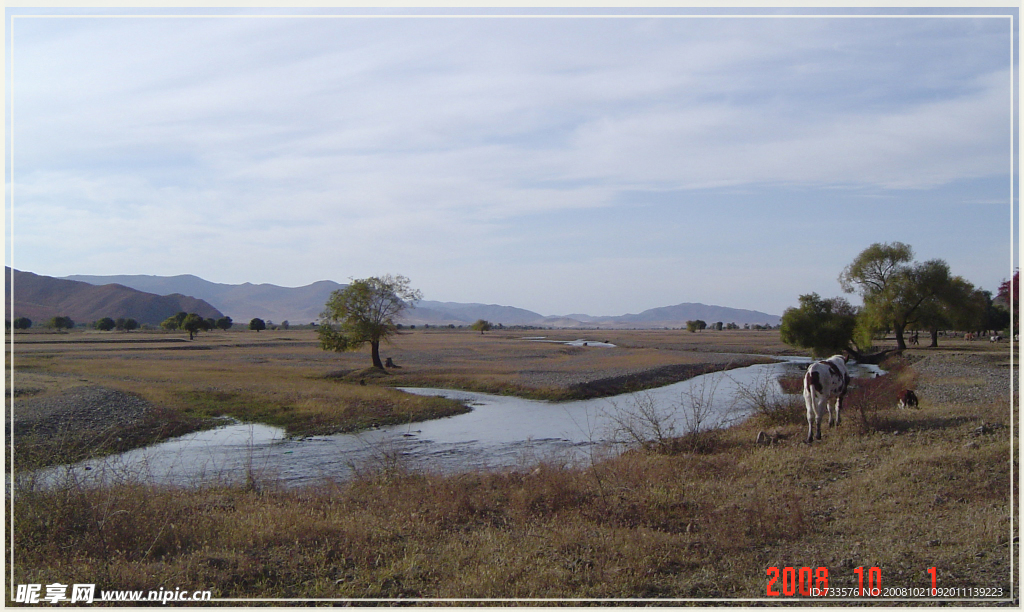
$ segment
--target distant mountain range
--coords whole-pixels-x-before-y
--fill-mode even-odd
[[[238,285],[214,283],[193,275],[164,276],[136,275],[104,276],[74,275],[64,279],[99,285],[115,283],[143,291],[160,294],[179,293],[205,300],[229,316],[236,322],[249,322],[253,317],[280,323],[287,320],[291,323],[304,324],[317,320],[332,292],[346,286],[330,281],[321,281],[298,288],[290,288],[267,284],[256,284],[246,283]]]
[[[710,324],[720,321],[724,323],[777,325],[781,317],[756,311],[693,303],[649,309],[640,313],[617,316],[594,316],[583,314],[548,316],[524,309],[508,306],[423,300],[403,314],[402,322],[407,324],[466,325],[480,319],[504,325],[574,328],[582,327],[631,328],[681,327],[688,320],[703,320]],[[246,322],[255,317],[279,323],[286,320],[295,325],[316,321],[331,293],[346,286],[330,281],[321,281],[294,289],[268,284],[255,285],[250,283],[238,285],[214,283],[192,275],[166,277],[142,275],[102,276],[75,275],[62,279],[100,285],[116,284],[149,293],[189,295],[204,301],[228,315],[237,322]]]
[[[197,313],[205,318],[219,318],[224,316],[220,311],[203,300],[175,292],[170,295],[160,295],[141,291],[119,284],[104,284],[100,286],[76,281],[42,276],[5,267],[6,294],[9,300],[6,314],[8,319],[27,317],[35,323],[41,323],[55,316],[67,316],[77,322],[92,322],[105,317],[116,318],[133,318],[141,324],[157,324],[181,311]]]

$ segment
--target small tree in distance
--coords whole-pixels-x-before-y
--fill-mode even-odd
[[[254,330],[258,332],[267,328],[266,323],[262,319],[258,318],[253,318],[249,324],[249,329]]]
[[[231,317],[227,316],[221,318],[216,321],[216,328],[226,331],[232,327],[233,323]]]
[[[394,320],[400,313],[423,297],[420,291],[411,289],[408,277],[385,275],[378,277],[354,280],[346,287],[332,293],[321,316],[321,323],[317,328],[321,349],[339,352],[355,350],[366,343],[370,343],[373,368],[384,369],[379,353],[379,344],[397,332],[397,326]]]
[[[13,322],[13,328],[16,329],[22,329],[22,330],[31,328],[32,324],[33,324],[31,320],[25,317],[18,317]]]
[[[70,317],[64,316],[57,316],[48,320],[45,325],[47,327],[58,330],[67,329],[72,329],[74,326],[74,322]]]
[[[112,318],[108,317],[104,317],[94,323],[94,327],[98,330],[103,331],[109,331],[113,330],[116,326],[115,322]]]
[[[479,319],[471,325],[471,329],[478,331],[482,334],[486,331],[490,331],[492,329],[492,325],[488,320]]]
[[[206,320],[197,314],[192,313],[187,315],[181,324],[181,328],[189,333],[189,338],[190,340],[194,339],[194,335],[201,331],[206,331],[210,328]]]

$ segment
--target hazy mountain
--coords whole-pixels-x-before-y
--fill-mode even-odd
[[[141,291],[118,284],[95,285],[87,283],[38,275],[5,267],[6,288],[8,299],[13,301],[13,310],[9,303],[6,315],[8,319],[27,317],[37,324],[56,316],[67,316],[77,322],[92,322],[105,317],[116,318],[133,318],[141,324],[157,324],[181,311],[198,314],[205,318],[219,318],[225,315],[205,301],[181,294],[161,295]]]
[[[297,288],[291,288],[268,284],[258,284],[246,283],[238,285],[214,283],[192,275],[181,275],[169,277],[142,275],[100,276],[74,275],[65,278],[93,284],[116,283],[142,291],[158,293],[180,293],[193,296],[206,301],[225,313],[238,323],[247,322],[255,317],[279,323],[286,320],[291,323],[302,324],[317,320],[332,292],[346,286],[330,281],[321,281]]]
[[[400,321],[406,324],[455,325],[468,325],[480,318],[507,326],[517,325],[572,328],[577,327],[641,328],[680,327],[688,320],[702,319],[711,325],[716,322],[744,324],[778,324],[781,317],[755,311],[692,303],[650,309],[640,313],[617,316],[595,316],[579,313],[555,316],[548,316],[516,307],[490,304],[446,302],[425,300],[403,313]],[[277,322],[306,323],[317,320],[331,292],[346,286],[330,281],[321,281],[301,287],[291,288],[267,284],[256,285],[249,283],[238,285],[213,283],[192,275],[167,277],[139,275],[123,276],[90,276],[78,275],[65,278],[96,284],[116,283],[139,290],[157,293],[178,293],[204,300],[241,323],[256,317]]]
[[[613,318],[618,322],[625,323],[667,324],[672,321],[676,324],[690,320],[703,320],[710,325],[720,321],[724,323],[733,322],[739,324],[762,324],[776,325],[782,320],[779,316],[767,314],[762,312],[695,303],[683,303],[678,305],[648,309],[638,314],[628,314]]]
[[[412,323],[421,322],[435,324],[471,324],[477,320],[482,319],[495,323],[500,323],[507,326],[512,325],[530,325],[543,318],[542,314],[514,307],[473,303],[442,302],[425,300],[417,303],[415,308],[406,312],[404,318]]]

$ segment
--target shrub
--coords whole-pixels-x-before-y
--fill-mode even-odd
[[[788,394],[782,386],[781,380],[777,381],[771,369],[766,368],[747,386],[737,385],[736,397],[740,407],[760,418],[767,425],[784,425],[804,422],[805,415],[802,397]],[[802,392],[802,380],[799,385]]]
[[[909,368],[906,360],[899,357],[891,357],[881,365],[887,371],[886,375],[873,378],[857,378],[852,381],[844,403],[847,408],[856,408],[861,418],[860,429],[862,434],[885,428],[886,421],[878,413],[895,407],[898,395],[901,391],[913,387],[916,381],[916,374]]]

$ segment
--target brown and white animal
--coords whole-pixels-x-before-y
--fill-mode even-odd
[[[812,442],[816,422],[816,438],[821,440],[821,421],[825,411],[829,411],[829,426],[839,426],[843,400],[848,388],[850,379],[846,366],[846,358],[841,355],[835,355],[827,360],[811,363],[804,376],[803,393],[805,401],[808,426],[807,444]],[[834,409],[829,403],[835,398]]]
[[[913,390],[903,390],[898,397],[898,408],[903,409],[909,407],[918,407],[918,398]]]

